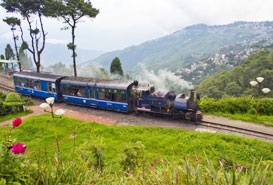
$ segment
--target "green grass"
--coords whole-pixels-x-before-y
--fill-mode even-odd
[[[101,125],[96,123],[84,122],[65,117],[61,119],[54,119],[53,121],[49,115],[41,115],[24,120],[22,125],[14,130],[13,135],[18,140],[24,142],[27,146],[27,156],[33,158],[42,151],[46,151],[46,154],[51,156],[55,154],[57,150],[55,132],[55,127],[57,135],[60,149],[60,156],[64,159],[68,159],[74,151],[98,145],[103,146],[105,155],[105,159],[107,163],[115,166],[124,156],[124,149],[129,146],[133,145],[139,141],[145,146],[145,155],[150,162],[155,158],[165,158],[171,160],[178,160],[186,157],[193,161],[197,157],[204,160],[206,155],[216,163],[223,158],[234,161],[237,163],[250,165],[255,159],[273,160],[272,151],[273,153],[273,144],[252,139],[248,139],[240,137],[229,135],[206,133],[199,133],[183,130],[164,128],[156,128],[132,126],[109,126]],[[2,134],[7,133],[8,129],[7,127],[1,130]],[[75,141],[73,135],[76,134]]]
[[[11,120],[17,117],[21,117],[32,113],[34,112],[31,110],[27,110],[25,111],[20,113],[14,114],[10,114],[3,116],[0,117],[0,122],[6,121],[7,120]]]
[[[6,177],[14,177],[9,183],[24,179],[31,184],[151,184],[249,184],[253,183],[260,184],[261,180],[266,184],[272,181],[273,155],[273,143],[265,142],[253,139],[249,139],[236,136],[211,133],[200,133],[177,129],[133,126],[108,126],[91,122],[84,122],[66,117],[59,119],[52,119],[50,115],[42,115],[24,119],[19,128],[5,127],[0,128],[0,143],[6,140],[11,130],[12,138],[16,138],[18,142],[23,142],[27,147],[26,153],[20,157],[11,158],[9,165],[11,170],[9,174],[2,174]],[[127,166],[133,163],[137,165],[133,170],[127,171],[121,166],[127,157]],[[96,169],[96,159],[101,159],[104,165],[103,171]],[[14,160],[23,163],[17,166],[13,165]],[[0,170],[0,184],[4,181]],[[59,153],[57,143],[59,147]]]
[[[238,120],[254,123],[260,124],[273,127],[273,116],[259,115],[258,113],[258,115],[246,113],[247,114],[234,114],[224,113],[220,112],[220,113],[215,112],[213,113],[207,113],[209,114],[219,116],[223,116],[229,118],[229,119]]]

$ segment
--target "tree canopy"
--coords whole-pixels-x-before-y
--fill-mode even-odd
[[[18,50],[17,43],[18,37],[19,36],[15,35],[15,31],[17,26],[21,27],[21,20],[15,17],[8,17],[5,19],[2,20],[7,23],[10,27],[11,25],[11,30],[13,34],[13,37],[15,49],[17,60],[19,65],[19,69],[21,72],[22,68],[21,70],[21,64]]]
[[[258,96],[259,92],[259,89],[251,86],[249,82],[257,79],[255,77],[264,77],[264,81],[261,84],[261,88],[268,88],[272,91],[266,96],[273,97],[273,50],[263,50],[249,56],[242,65],[236,67],[231,70],[227,71],[223,71],[212,77],[206,78],[197,88],[198,92],[199,92],[204,96],[215,98],[220,98],[224,96],[243,96],[241,95],[250,96]]]
[[[44,0],[2,0],[1,6],[5,8],[8,12],[14,13],[18,13],[27,21],[29,29],[29,33],[31,45],[27,44],[26,40],[23,33],[23,30],[20,25],[21,31],[21,37],[22,41],[26,43],[27,49],[31,54],[32,54],[34,63],[35,63],[37,72],[40,72],[41,60],[41,55],[45,47],[45,43],[46,35],[42,19],[43,13],[43,8],[45,8],[45,4]],[[39,44],[41,40],[42,45],[40,47]]]
[[[95,18],[99,12],[99,10],[93,7],[90,1],[88,0],[46,0],[46,5],[44,11],[44,12],[47,16],[56,17],[61,17],[64,21],[64,23],[68,25],[65,29],[71,28],[72,43],[67,44],[68,49],[72,50],[73,64],[74,72],[74,76],[77,76],[76,63],[76,58],[77,54],[76,53],[75,37],[75,32],[77,23],[79,23],[80,19],[83,17]]]
[[[110,68],[110,73],[113,74],[117,74],[121,76],[123,76],[123,71],[120,60],[118,57],[115,57],[112,62]]]
[[[10,45],[11,44],[7,44],[6,48],[5,49],[5,56],[6,60],[14,59],[15,56],[13,50]]]

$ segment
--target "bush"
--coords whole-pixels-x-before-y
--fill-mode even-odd
[[[269,115],[273,115],[273,99],[271,98],[262,98],[260,101],[259,105],[258,109],[259,107],[259,114],[266,115],[271,116]]]
[[[264,115],[269,115],[267,116],[273,115],[273,99],[271,98],[254,99],[249,97],[227,97],[229,98],[224,98],[217,100],[210,98],[206,98],[202,99],[199,103],[200,109],[205,113],[211,113],[215,112],[222,113],[228,113],[232,114],[239,113],[243,114],[248,113],[255,114],[258,108],[259,114]]]
[[[0,103],[0,116],[3,116],[9,114],[12,110],[13,109],[9,106],[5,105],[1,102]]]
[[[20,96],[21,95],[19,95],[16,93],[12,93],[14,92],[10,93],[9,93],[6,98],[5,102],[22,102],[22,100]]]
[[[24,110],[24,103],[21,98],[17,93],[13,93],[13,92],[8,94],[4,103],[5,106],[10,107],[8,108],[12,110],[11,111],[10,113],[14,113],[23,112]]]
[[[29,106],[34,105],[34,103],[32,99],[27,97],[22,97],[22,101],[25,103],[23,104]]]
[[[0,92],[0,100],[3,100],[3,102],[6,98],[6,94],[4,92]]]

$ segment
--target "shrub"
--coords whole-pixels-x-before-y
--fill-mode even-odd
[[[0,92],[0,100],[3,100],[3,102],[6,98],[6,94],[4,92]]]
[[[13,109],[9,106],[5,105],[1,102],[0,103],[0,116],[3,116],[9,114],[12,110]]]
[[[16,93],[12,93],[14,92],[10,93],[9,93],[6,98],[5,102],[22,102],[22,100],[20,96],[21,95],[19,95]]]
[[[260,101],[258,109],[259,109],[259,113],[265,115],[269,115],[267,116],[273,115],[273,99],[271,98],[262,98]]]
[[[128,147],[124,149],[125,157],[121,162],[121,165],[124,171],[130,172],[132,169],[133,171],[138,167],[140,167],[143,162],[144,158],[144,148],[145,148],[143,144],[139,141],[138,141],[132,146],[128,146]]]
[[[215,112],[222,113],[228,113],[232,114],[239,113],[243,114],[248,113],[255,114],[258,108],[259,114],[265,115],[269,115],[267,116],[273,115],[273,99],[271,98],[267,98],[255,99],[248,97],[227,97],[229,98],[224,98],[217,100],[211,98],[207,98],[201,99],[200,103],[199,101],[199,106],[202,111],[206,113],[211,113]]]
[[[7,107],[10,107],[11,111],[11,113],[16,113],[25,111],[24,110],[24,103],[21,98],[17,93],[13,93],[13,92],[8,94],[4,103]]]

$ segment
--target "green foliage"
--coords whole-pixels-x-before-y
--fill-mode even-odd
[[[218,99],[218,100],[211,98],[203,98],[199,103],[200,109],[205,113],[212,113],[216,112],[221,113],[226,113],[235,114],[235,113],[239,114],[252,113],[256,113],[256,109],[258,108],[259,114],[263,115],[272,116],[273,114],[273,100],[272,98],[268,98],[256,99],[248,97],[225,97],[227,98]]]
[[[110,68],[110,73],[113,74],[117,74],[121,76],[123,76],[123,72],[120,60],[118,57],[115,57],[112,62]]]
[[[43,13],[42,15],[42,10],[45,6],[44,0],[43,2],[34,0],[33,1],[25,0],[6,0],[1,3],[2,7],[6,9],[7,12],[12,13],[18,13],[27,21],[29,29],[28,29],[31,39],[31,47],[27,47],[28,51],[29,50],[33,57],[34,62],[37,68],[37,72],[41,71],[40,70],[41,62],[40,60],[41,58],[40,56],[44,49],[45,45],[45,36],[46,34],[44,30],[42,19]],[[23,43],[26,43],[24,39],[23,29],[21,27],[20,29]],[[32,21],[33,16],[34,17],[37,16],[37,21]],[[39,49],[39,43],[42,39],[42,45]],[[24,44],[24,46],[29,46],[25,44]]]
[[[76,45],[72,43],[68,43],[70,44],[67,44],[68,49],[73,50],[77,49],[76,48]]]
[[[84,17],[95,18],[99,11],[98,9],[94,8],[93,7],[90,1],[80,0],[69,0],[59,1],[51,0],[47,0],[44,2],[45,6],[43,9],[43,13],[47,16],[49,17],[60,18],[64,19],[64,23],[68,25],[71,29],[72,41],[67,45],[68,49],[72,50],[73,56],[72,54],[73,60],[74,76],[77,76],[76,63],[76,55],[75,34],[75,30],[77,26],[77,23],[79,23],[81,18]]]
[[[7,17],[7,18],[2,20],[5,22],[13,28],[13,27],[21,25],[21,20],[15,17]]]
[[[0,92],[0,101],[4,101],[6,98],[6,93],[2,92]]]
[[[20,138],[28,147],[27,153],[25,153],[24,168],[21,172],[31,178],[28,182],[32,184],[172,184],[175,182],[177,184],[251,184],[250,182],[258,184],[262,178],[265,183],[273,181],[273,160],[272,155],[273,147],[271,143],[234,136],[206,133],[196,133],[188,131],[165,128],[113,126],[100,125],[95,123],[84,122],[64,117],[61,119],[51,119],[50,115],[42,115],[26,119],[19,129],[14,130],[13,136],[20,136]],[[60,152],[57,152],[54,127],[52,124],[56,125],[56,131],[60,147]],[[4,128],[0,130],[0,136],[8,132],[8,128]],[[252,163],[255,159],[259,160],[260,158],[264,159],[258,163]],[[245,173],[244,169],[250,169],[249,173]],[[13,165],[11,160],[8,165]],[[5,180],[0,178],[0,182]]]
[[[272,58],[273,54],[273,50],[263,50],[251,55],[244,61],[243,65],[236,67],[229,71],[224,71],[212,77],[205,79],[197,88],[198,92],[199,92],[204,96],[212,98],[220,98],[226,96],[236,96],[236,97],[244,95],[250,95],[256,97],[258,96],[259,91],[258,87],[254,88],[250,86],[249,82],[260,76],[264,77],[266,79],[261,83],[262,88],[265,87],[271,88],[273,85],[273,62]],[[273,91],[266,96],[273,97]]]
[[[124,149],[125,157],[121,162],[121,167],[122,167],[124,171],[129,172],[132,170],[134,171],[137,168],[141,166],[144,162],[144,148],[145,148],[143,144],[139,141],[137,141],[133,146],[129,146]]]
[[[95,169],[100,171],[101,172],[102,172],[105,165],[104,162],[103,147],[101,146],[96,146],[98,145],[92,147],[92,149],[93,155],[95,160],[94,165]]]
[[[13,119],[13,118],[18,117],[24,116],[30,114],[34,112],[31,110],[25,110],[24,112],[14,113],[11,112],[11,109],[10,109],[2,115],[0,117],[0,122]],[[0,112],[1,114],[1,110],[2,110],[1,108]]]
[[[12,137],[12,132],[14,131],[15,127],[9,127],[0,135],[4,137],[0,139],[3,141],[0,145],[0,185],[3,181],[4,183],[2,184],[32,184],[32,180],[30,177],[30,175],[27,162],[24,155],[22,154],[15,154],[11,152],[11,148],[12,144],[16,143],[16,139]]]
[[[10,44],[7,44],[6,48],[5,49],[5,56],[6,60],[9,60],[14,58],[15,56],[15,55],[12,48],[11,48]]]
[[[258,107],[259,109],[259,113],[263,115],[265,115],[272,116],[273,114],[273,98],[262,98],[263,99],[260,99],[259,107]]]
[[[22,102],[22,100],[20,96],[21,95],[19,95],[16,93],[12,92],[8,94],[5,100],[5,102]]]
[[[0,116],[3,116],[8,114],[11,113],[12,109],[13,108],[4,104],[2,104],[4,103],[0,101]]]
[[[31,103],[29,100],[30,99],[26,99],[22,100],[22,99],[19,94],[12,92],[10,93],[6,96],[5,102],[3,104],[3,108],[4,112],[9,113],[17,113],[22,112],[24,111],[24,107],[25,103]],[[7,112],[6,110],[10,111],[11,112]],[[24,101],[25,100],[25,102]]]

